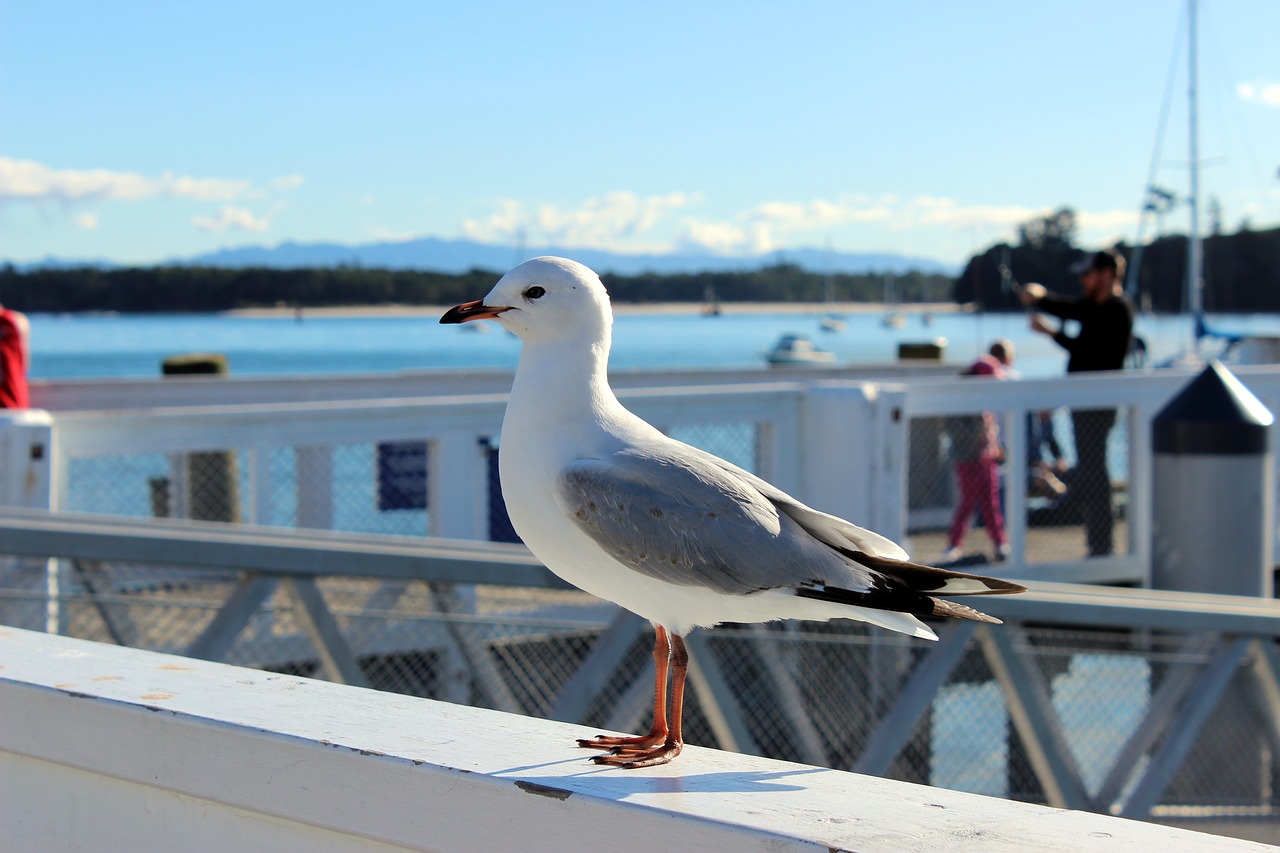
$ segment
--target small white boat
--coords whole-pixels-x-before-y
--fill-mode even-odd
[[[890,311],[883,316],[881,322],[884,327],[889,328],[903,328],[906,323],[906,318],[901,312],[895,311]]]
[[[829,314],[822,317],[819,322],[820,329],[825,332],[834,333],[843,332],[846,328],[846,323],[845,319],[837,315]]]
[[[767,353],[766,357],[770,364],[779,365],[830,363],[835,359],[834,353],[816,348],[812,341],[802,335],[794,334],[784,334],[773,348]]]

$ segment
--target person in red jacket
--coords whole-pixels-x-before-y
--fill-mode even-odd
[[[952,443],[951,453],[960,495],[950,523],[947,548],[942,557],[943,562],[955,562],[962,558],[962,548],[969,526],[969,522],[976,509],[981,516],[994,550],[994,559],[998,562],[1007,559],[1010,550],[1000,504],[999,464],[1003,460],[997,417],[991,412],[985,411],[977,414],[953,416],[947,419],[946,428]],[[984,376],[1002,380],[1007,379],[1014,360],[1014,344],[1004,339],[993,342],[988,354],[982,355],[962,373],[966,376]]]
[[[0,408],[23,409],[29,406],[27,375],[29,364],[29,323],[26,316],[0,305]]]

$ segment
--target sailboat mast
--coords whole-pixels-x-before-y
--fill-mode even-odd
[[[823,301],[829,305],[834,301],[833,279],[832,272],[832,242],[829,236],[826,241],[824,255],[825,267],[823,297]]]
[[[1198,120],[1197,10],[1197,0],[1188,0],[1188,80],[1190,183],[1189,205],[1190,217],[1187,264],[1187,281],[1188,309],[1193,316],[1198,318],[1202,311],[1203,265],[1203,250],[1199,225],[1200,171]]]

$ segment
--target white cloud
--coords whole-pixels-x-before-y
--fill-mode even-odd
[[[877,197],[851,194],[831,199],[816,199],[800,202],[776,200],[758,204],[736,215],[732,221],[686,220],[678,241],[684,248],[701,248],[724,254],[766,253],[794,244],[797,238],[815,243],[833,231],[852,226],[876,226],[894,231],[933,229],[963,231],[1002,232],[1048,211],[1015,206],[963,206],[953,199],[924,196],[905,201],[894,195]]]
[[[228,230],[237,230],[255,232],[261,232],[267,230],[271,222],[265,217],[260,218],[247,209],[227,205],[222,207],[215,217],[196,217],[192,220],[194,225],[201,230],[212,232],[220,232]]]
[[[271,186],[276,189],[283,190],[291,190],[301,187],[305,182],[304,176],[296,174],[277,178],[271,181]]]
[[[519,233],[526,216],[523,207],[519,201],[512,199],[499,199],[495,202],[496,210],[484,220],[464,219],[462,225],[463,234],[468,239],[484,242],[506,242],[515,238]]]
[[[676,246],[681,250],[697,252],[706,251],[721,255],[761,254],[771,252],[783,246],[773,223],[757,218],[748,220],[744,215],[739,215],[736,222],[712,221],[690,218],[684,221],[676,240]]]
[[[155,176],[101,169],[59,169],[34,161],[0,156],[0,206],[25,204],[36,205],[56,203],[61,205],[69,223],[80,230],[93,231],[99,227],[98,213],[75,210],[86,204],[111,201],[129,203],[153,201],[228,202],[270,198],[271,192],[290,191],[303,185],[304,177],[295,174],[279,177],[260,187],[246,179],[202,178],[165,172]],[[231,230],[262,232],[270,227],[270,214],[258,215],[246,207],[224,204],[216,214],[195,216],[191,221],[201,231],[216,232]],[[278,202],[271,209],[278,210],[283,204]]]
[[[685,221],[677,241],[680,247],[707,250],[717,254],[732,254],[742,252],[748,244],[747,230],[739,225],[722,222],[709,222],[691,219]]]
[[[630,192],[616,191],[597,198],[589,198],[575,208],[561,209],[554,205],[544,205],[536,212],[535,221],[539,227],[553,242],[586,247],[605,248],[624,240],[641,236],[651,231],[660,219],[671,211],[690,205],[697,197],[679,192],[642,198]]]
[[[953,199],[928,197],[920,197],[909,202],[895,218],[899,227],[913,227],[937,225],[963,229],[982,229],[1014,227],[1035,217],[1046,215],[1051,211],[1047,208],[1038,209],[1012,205],[999,206],[985,205],[962,206]]]
[[[785,244],[785,236],[799,232],[829,232],[833,229],[854,224],[890,221],[894,217],[893,197],[873,198],[862,195],[843,195],[834,200],[814,199],[806,202],[772,201],[759,204],[736,216],[742,224],[738,245],[728,250],[733,253],[761,253],[773,251]],[[714,234],[714,229],[707,228],[710,223],[689,223],[683,238],[696,246],[698,232]]]
[[[821,229],[854,223],[887,220],[893,216],[892,208],[883,200],[878,201],[864,196],[843,196],[835,200],[817,199],[806,202],[794,202],[774,201],[758,205],[746,212],[743,217],[750,222],[763,223],[783,231]]]
[[[764,254],[801,245],[818,245],[834,236],[841,243],[893,242],[890,234],[911,232],[964,253],[987,241],[1015,239],[1017,226],[1050,213],[1052,209],[1009,205],[966,205],[951,197],[922,196],[906,199],[893,195],[872,196],[853,194],[799,201],[774,199],[719,218],[691,214],[702,199],[701,194],[676,192],[644,197],[621,191],[587,199],[567,209],[554,205],[531,206],[514,199],[496,200],[488,217],[464,219],[462,230],[466,238],[487,242],[511,242],[523,239],[536,243],[555,243],[570,248],[597,248],[628,252],[707,251],[722,255]],[[1113,242],[1136,224],[1136,211],[1077,211],[1080,241],[1091,246]]]
[[[1083,231],[1089,232],[1100,231],[1122,232],[1136,227],[1139,217],[1139,212],[1130,210],[1111,210],[1113,211],[1083,212],[1077,212],[1076,218],[1078,227]]]
[[[627,191],[616,191],[586,199],[574,207],[565,208],[550,203],[528,211],[523,204],[513,199],[501,199],[496,202],[496,210],[483,220],[465,219],[461,227],[466,238],[491,242],[509,241],[530,230],[538,240],[571,247],[613,249],[624,247],[632,251],[658,246],[644,246],[638,241],[648,235],[674,211],[696,204],[702,199],[698,193],[671,192],[667,194],[643,197]]]
[[[1275,83],[1262,80],[1242,83],[1237,86],[1237,97],[1247,102],[1258,103],[1271,107],[1280,107],[1280,83]]]
[[[246,193],[251,187],[251,181],[198,178],[164,173],[157,177],[99,169],[56,169],[34,161],[0,157],[0,202],[25,201],[29,202],[48,201],[73,202],[96,200],[136,201],[160,197],[200,200],[232,200]]]

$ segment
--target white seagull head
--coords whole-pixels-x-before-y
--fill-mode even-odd
[[[441,323],[461,323],[479,319],[493,319],[517,335],[527,344],[547,343],[581,339],[592,344],[609,341],[613,316],[608,295],[598,276],[586,266],[571,260],[555,257],[540,257],[522,263],[501,278],[487,296],[481,300],[457,306],[441,318]]]

